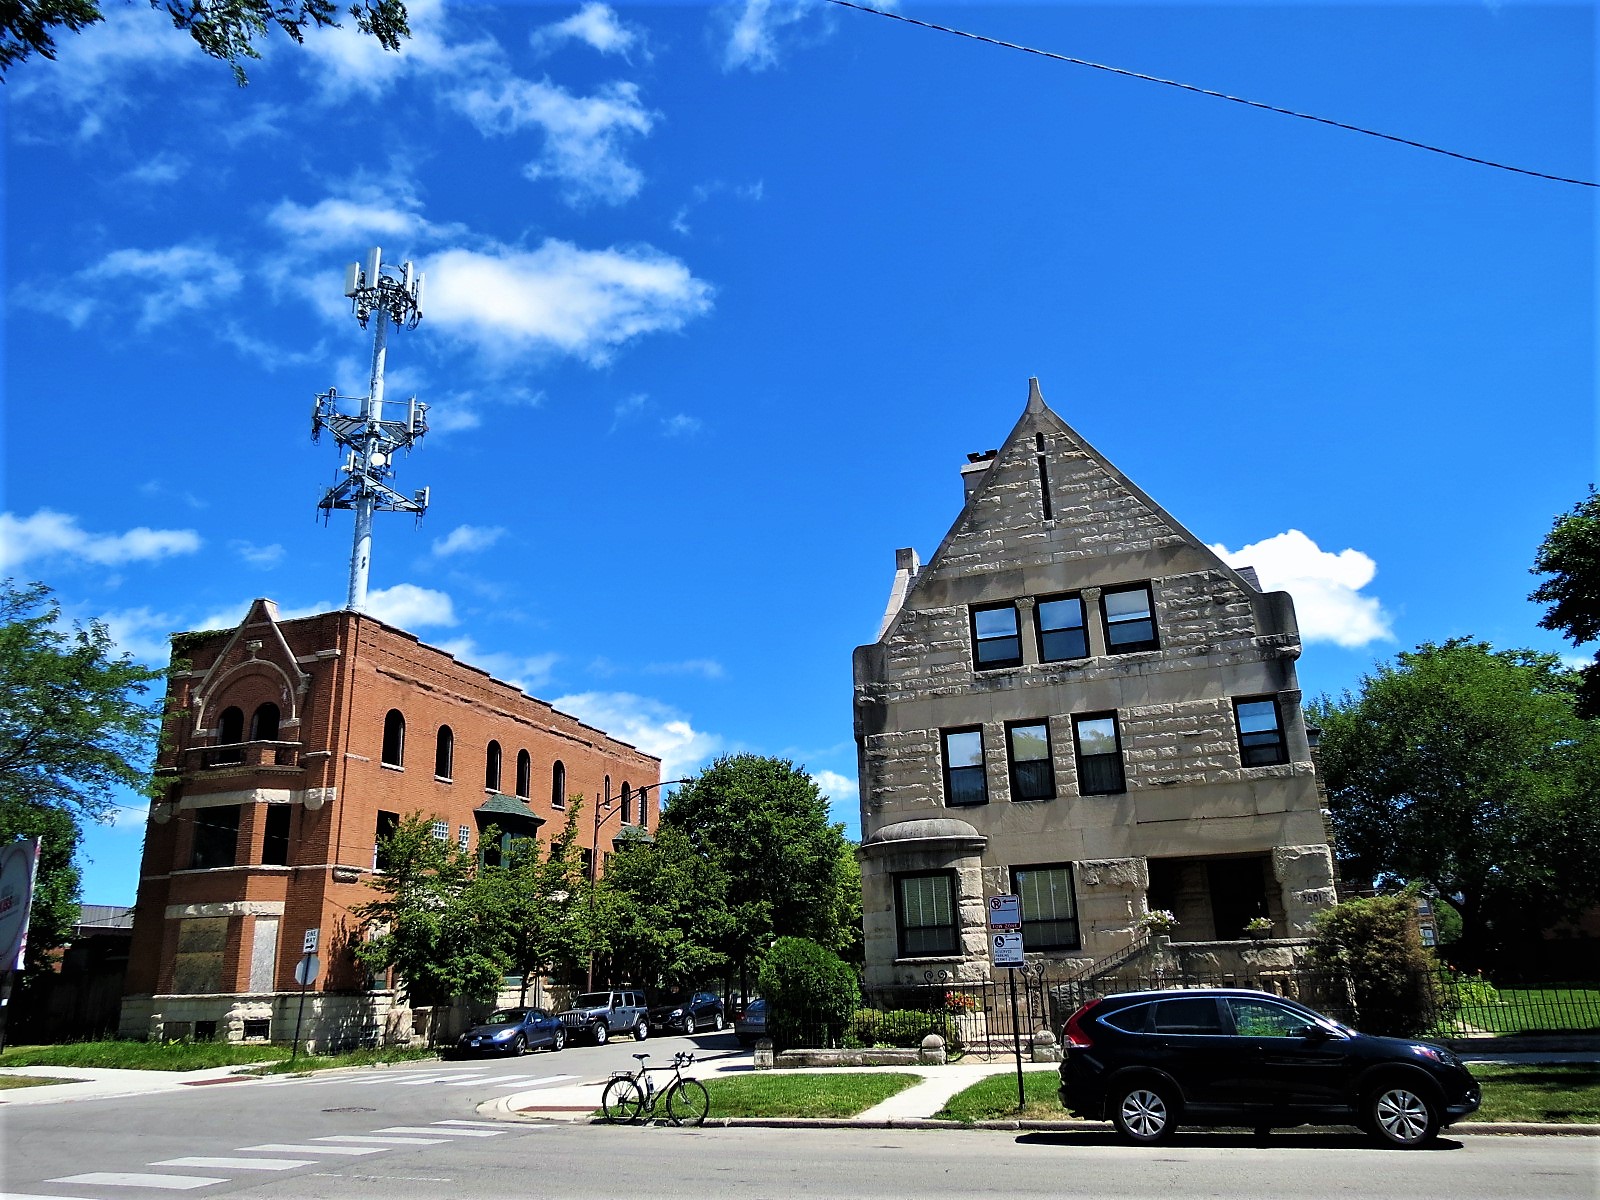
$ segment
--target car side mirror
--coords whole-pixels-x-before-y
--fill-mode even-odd
[[[1311,1025],[1304,1035],[1304,1039],[1311,1044],[1320,1044],[1332,1040],[1334,1036],[1332,1031],[1321,1025]]]

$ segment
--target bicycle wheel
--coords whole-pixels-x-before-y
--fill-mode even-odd
[[[602,1094],[602,1110],[606,1119],[613,1122],[634,1122],[638,1120],[645,1106],[646,1099],[643,1091],[637,1082],[629,1076],[611,1080]]]
[[[706,1088],[698,1080],[685,1078],[678,1081],[669,1089],[667,1096],[667,1113],[672,1125],[702,1125],[709,1111],[709,1096]]]

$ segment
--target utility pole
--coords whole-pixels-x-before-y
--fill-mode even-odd
[[[373,516],[378,511],[412,512],[420,520],[429,503],[429,488],[423,488],[407,498],[389,485],[395,451],[408,450],[427,432],[426,407],[411,397],[394,419],[385,419],[384,380],[388,326],[415,328],[422,318],[423,277],[409,260],[398,267],[383,264],[379,247],[373,247],[366,262],[348,265],[344,291],[363,330],[375,313],[369,392],[365,397],[340,397],[335,388],[315,397],[312,437],[316,442],[325,428],[349,454],[341,468],[346,477],[326,492],[318,506],[321,510],[351,509],[355,517],[346,608],[358,612],[365,611],[372,544]]]

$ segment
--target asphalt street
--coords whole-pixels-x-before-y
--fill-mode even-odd
[[[497,1096],[603,1077],[646,1050],[662,1065],[691,1040],[675,1037],[535,1054],[512,1060],[456,1062],[302,1078],[220,1083],[134,1097],[0,1108],[0,1196],[111,1200],[172,1195],[348,1200],[496,1200],[500,1198],[793,1197],[1076,1196],[1130,1200],[1195,1196],[1294,1200],[1339,1197],[1595,1200],[1600,1174],[1600,1142],[1586,1137],[1447,1137],[1427,1151],[1380,1150],[1348,1130],[1285,1131],[1262,1145],[1247,1137],[1196,1132],[1154,1150],[1121,1146],[1109,1134],[931,1130],[734,1128],[693,1130],[496,1120],[478,1109]],[[693,1039],[704,1057],[734,1049],[727,1035]]]

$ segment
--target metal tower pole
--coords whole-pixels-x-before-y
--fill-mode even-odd
[[[420,519],[428,506],[429,492],[425,487],[408,498],[389,485],[395,451],[409,449],[427,432],[426,407],[411,398],[402,419],[385,419],[384,379],[389,322],[414,328],[422,316],[423,278],[409,261],[398,267],[382,264],[381,250],[373,247],[365,264],[357,262],[347,269],[345,292],[363,329],[376,316],[368,394],[361,398],[359,412],[347,411],[354,397],[340,397],[335,388],[318,396],[313,414],[313,441],[325,428],[348,453],[344,480],[325,494],[318,507],[325,510],[348,509],[355,513],[346,608],[355,611],[366,610],[375,514],[380,511],[410,512]]]

